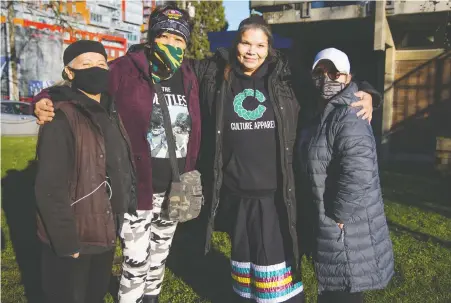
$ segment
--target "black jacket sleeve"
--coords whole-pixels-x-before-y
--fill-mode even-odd
[[[192,67],[197,78],[199,84],[202,82],[203,78],[209,67],[210,63],[213,59],[214,58],[210,57],[205,59],[199,60],[190,59],[190,63]]]
[[[373,87],[369,82],[365,81],[358,81],[358,80],[354,82],[358,85],[358,89],[367,93],[371,95],[372,96],[373,108],[377,109],[381,107],[383,103],[383,98],[382,94]]]
[[[334,157],[338,163],[339,169],[336,182],[336,194],[333,200],[333,206],[335,219],[340,223],[349,223],[355,211],[365,203],[365,199],[368,192],[371,187],[374,176],[377,169],[377,163],[376,148],[371,126],[368,122],[357,117],[356,114],[357,109],[352,109],[337,123],[334,144]]]
[[[73,169],[74,163],[75,144],[71,128],[64,114],[61,111],[57,111],[53,121],[44,125],[39,135],[37,151],[38,157],[38,168],[35,186],[35,190],[37,207],[53,249],[58,256],[68,256],[79,251],[81,247],[77,231],[75,219],[70,203],[69,184]]]
[[[34,112],[37,101],[38,102],[42,99],[46,98],[51,99],[50,95],[49,94],[49,88],[46,88],[42,90],[38,94],[34,96],[31,103],[33,114],[34,115],[35,115]]]

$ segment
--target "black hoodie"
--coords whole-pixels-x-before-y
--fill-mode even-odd
[[[224,109],[224,141],[223,145],[224,181],[226,188],[235,193],[254,194],[260,195],[277,189],[277,134],[274,110],[269,99],[267,83],[269,65],[266,61],[252,76],[245,75],[237,65],[233,65],[230,73],[229,88],[226,95]]]

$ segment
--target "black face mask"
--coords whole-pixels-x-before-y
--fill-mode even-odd
[[[72,86],[89,94],[96,95],[108,91],[108,75],[109,71],[103,68],[97,67],[92,67],[85,69],[71,69],[74,73],[74,78],[72,82]]]
[[[332,80],[326,75],[321,75],[320,77],[313,79],[315,86],[319,92],[320,93],[320,97],[325,100],[329,100],[330,99],[339,93],[346,88],[347,84],[339,82],[334,80]]]

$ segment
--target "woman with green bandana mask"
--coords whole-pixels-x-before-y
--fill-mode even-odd
[[[152,63],[151,70],[152,79],[158,83],[163,80],[163,81],[171,78],[174,74],[180,67],[182,63],[184,56],[184,48],[180,47],[176,47],[169,44],[165,44],[160,42],[156,42],[152,45],[152,49],[149,55]],[[164,35],[168,35],[166,32]],[[156,38],[159,40],[161,38]]]
[[[171,169],[160,101],[149,82],[160,83],[169,109],[176,146],[176,152],[180,174],[194,170],[200,146],[200,114],[197,79],[188,61],[183,56],[190,39],[191,26],[187,12],[172,6],[156,8],[152,13],[149,20],[148,42],[132,47],[126,55],[110,63],[109,93],[114,97],[117,110],[129,135],[137,171],[137,183],[132,188],[138,197],[136,215],[126,215],[120,234],[122,239],[124,260],[122,266],[122,276],[120,282],[118,299],[120,303],[139,302],[158,302],[165,270],[165,264],[176,228],[178,222],[165,220],[160,217],[162,204],[171,182]],[[52,120],[52,99],[56,103],[53,96],[45,91],[34,98],[37,100],[35,112],[41,123]]]
[[[152,111],[146,134],[147,143],[150,149],[150,155],[152,166],[152,179],[153,201],[151,210],[138,209],[137,216],[129,216],[125,218],[125,227],[122,231],[124,260],[119,292],[119,303],[138,302],[141,296],[144,302],[157,302],[163,280],[166,260],[176,228],[178,222],[165,220],[160,217],[163,200],[170,186],[172,176],[165,130],[163,124],[163,116],[159,98],[155,92],[152,100],[146,100],[153,103]],[[169,109],[176,145],[176,153],[179,169],[186,168],[187,164],[187,154],[192,125],[191,118],[193,113],[189,108],[188,101],[199,103],[193,98],[189,99],[190,87],[184,88],[184,82],[189,82],[181,69],[184,58],[184,54],[190,34],[190,27],[186,13],[174,8],[168,7],[152,12],[149,23],[148,42],[145,46],[144,51],[149,62],[148,66],[153,83],[160,83]]]

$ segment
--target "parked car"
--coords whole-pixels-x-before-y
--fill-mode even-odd
[[[1,135],[9,135],[13,136],[20,135],[37,135],[39,130],[39,125],[36,124],[36,118],[32,114],[32,108],[31,104],[24,102],[4,100],[1,100]]]

